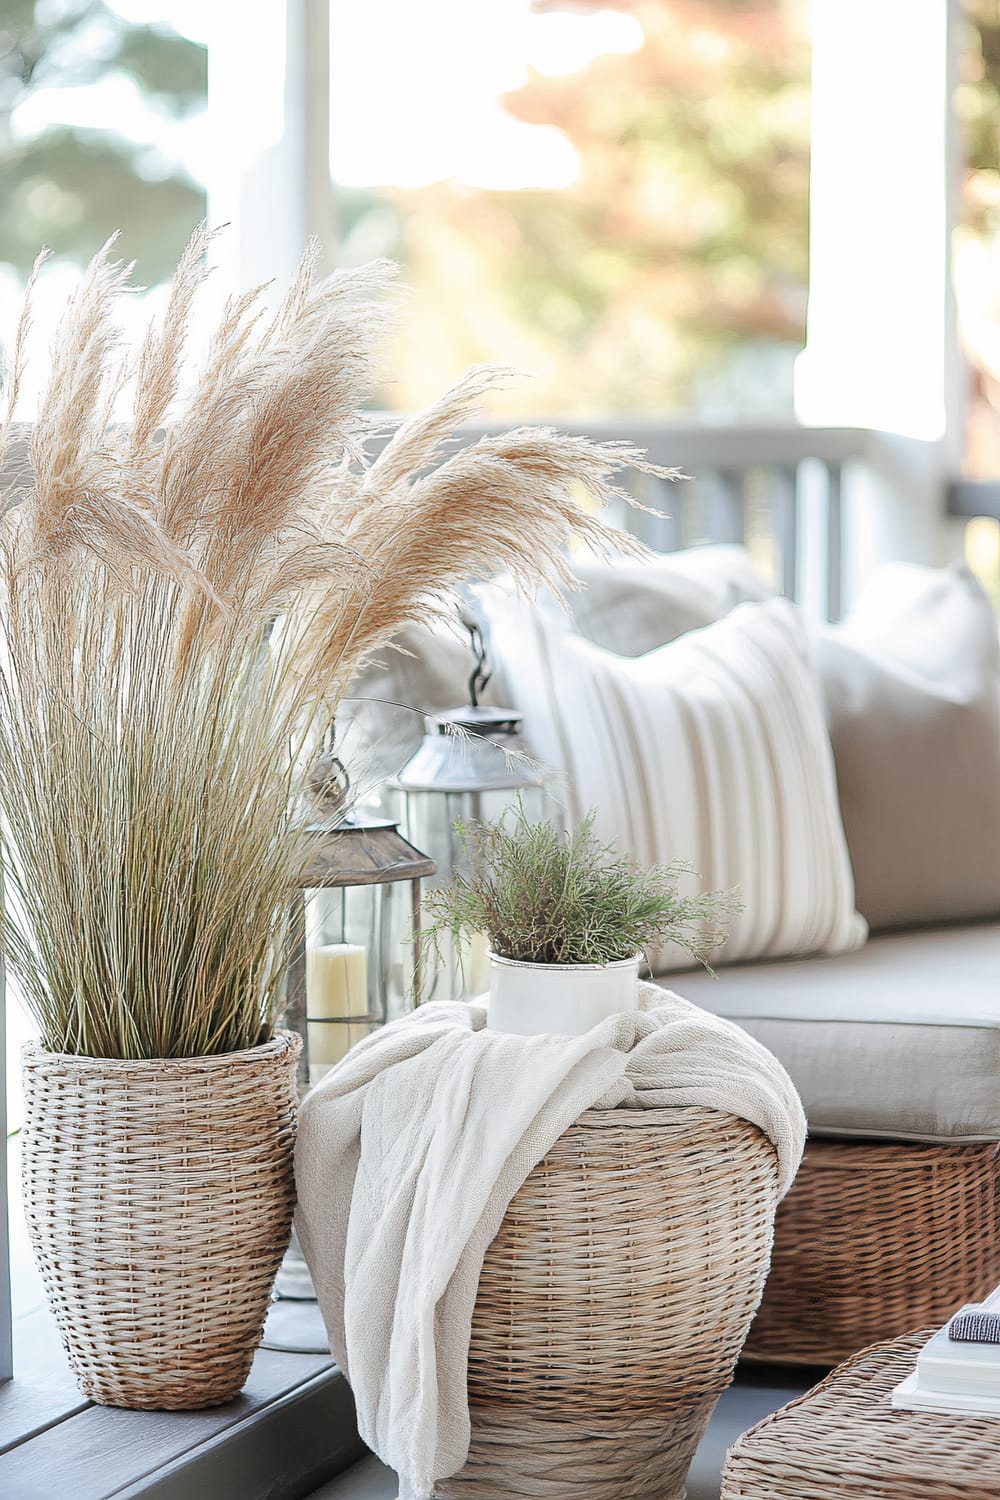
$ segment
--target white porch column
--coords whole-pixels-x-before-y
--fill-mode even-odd
[[[218,144],[209,179],[209,222],[232,225],[217,251],[228,289],[244,288],[275,278],[282,287],[297,266],[307,239],[316,235],[323,249],[326,269],[331,269],[335,258],[334,204],[329,167],[329,0],[276,0],[248,11],[245,25],[234,24],[232,9],[221,5],[209,47],[209,110],[214,119],[214,137]]]
[[[895,436],[872,447],[877,470],[884,458],[886,478],[905,470],[908,481],[902,494],[875,478],[851,496],[849,549],[861,580],[874,564],[887,557],[934,561],[948,551],[954,535],[942,518],[941,484],[945,473],[958,473],[964,431],[964,388],[950,271],[950,237],[955,215],[959,165],[953,108],[958,0],[814,0],[814,33],[810,280],[807,344],[796,369],[796,410],[808,424],[861,426]]]
[[[0,1267],[0,1383],[10,1380],[13,1372],[12,1327],[7,1169],[9,1154],[9,1142],[7,1136],[6,1075],[6,975],[4,958],[0,953],[0,1152]]]

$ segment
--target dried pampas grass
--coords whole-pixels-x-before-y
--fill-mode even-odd
[[[128,290],[130,269],[104,250],[92,263],[63,316],[30,452],[34,479],[9,486],[0,527],[0,800],[6,892],[2,941],[49,1049],[111,1057],[193,1056],[252,1046],[268,1038],[282,991],[290,895],[311,853],[300,815],[304,782],[337,705],[362,662],[406,623],[432,618],[468,578],[506,571],[525,589],[564,578],[563,546],[574,532],[600,551],[631,545],[575,503],[580,486],[599,503],[616,493],[613,476],[625,465],[660,473],[632,448],[524,428],[447,454],[443,445],[508,371],[475,369],[435,406],[401,426],[372,463],[365,460],[378,343],[391,309],[392,266],[379,263],[314,283],[311,252],[276,315],[267,315],[258,292],[229,301],[187,400],[179,402],[188,329],[211,235],[201,229],[180,262],[167,309],[132,360],[119,341],[115,304]],[[12,361],[0,455],[7,449],[31,315],[26,306]],[[111,413],[128,381],[133,385],[131,424],[114,427]]]

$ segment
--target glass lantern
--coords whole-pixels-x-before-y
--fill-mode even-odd
[[[435,873],[435,863],[411,845],[392,822],[337,813],[338,824],[322,834],[292,910],[292,952],[287,978],[283,1025],[298,1032],[303,1041],[298,1078],[300,1094],[316,1083],[362,1038],[378,1027],[403,1015],[421,999],[420,882]],[[276,1279],[277,1301],[273,1304],[265,1326],[264,1347],[293,1352],[326,1352],[328,1344],[309,1271],[294,1232]]]
[[[390,821],[350,817],[323,836],[304,878],[303,900],[295,906],[292,958],[287,983],[285,1021],[304,1037],[300,1081],[305,1086],[315,1085],[364,1035],[409,1011],[421,999],[420,906],[421,881],[435,873],[435,863],[407,841]]]
[[[421,745],[393,783],[403,800],[403,824],[408,838],[426,851],[438,869],[431,886],[447,882],[461,867],[465,856],[455,824],[498,821],[518,799],[531,821],[547,821],[554,815],[548,788],[553,774],[533,760],[522,733],[522,720],[514,710],[471,705],[434,716]],[[425,978],[425,999],[445,1000],[467,998],[484,992],[490,986],[486,935],[474,934],[458,951],[445,940],[441,942],[441,966]]]

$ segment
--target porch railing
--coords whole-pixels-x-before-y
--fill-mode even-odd
[[[1000,521],[1000,481],[970,480],[961,480],[951,483],[947,488],[946,501],[948,514],[954,518],[967,521],[982,518]]]
[[[605,440],[631,440],[660,465],[677,468],[690,478],[675,484],[640,475],[623,475],[623,483],[649,510],[639,512],[623,505],[611,519],[637,535],[655,551],[666,552],[708,541],[747,543],[777,589],[829,619],[839,618],[845,598],[845,556],[849,544],[846,501],[860,472],[885,470],[882,435],[851,428],[809,428],[790,423],[766,426],[678,425],[653,418],[625,417],[544,422],[548,426]],[[468,442],[509,424],[491,423],[462,429]]]

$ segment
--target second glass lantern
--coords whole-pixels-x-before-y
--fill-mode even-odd
[[[465,856],[456,825],[496,821],[518,799],[532,821],[545,821],[553,815],[548,791],[552,773],[533,760],[523,736],[521,717],[513,710],[471,705],[434,716],[422,743],[395,780],[403,801],[403,823],[409,840],[427,853],[438,869],[428,886],[446,883],[460,867]],[[490,986],[486,934],[474,936],[459,952],[444,946],[436,974],[428,969],[422,999],[446,1000],[465,998],[482,993]]]
[[[321,1080],[357,1041],[379,1026],[406,1013],[421,999],[420,892],[422,879],[434,874],[434,863],[405,840],[392,822],[343,813],[344,792],[336,776],[341,764],[329,757],[326,772],[336,790],[326,809],[332,825],[311,824],[312,831],[322,834],[291,906],[292,949],[287,976],[283,1024],[298,1032],[303,1041],[298,1080],[301,1095]],[[328,1344],[309,1271],[294,1231],[276,1280],[277,1300],[268,1316],[263,1344],[272,1349],[304,1353],[327,1352]]]

